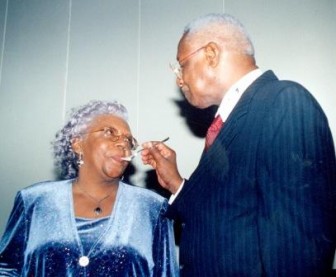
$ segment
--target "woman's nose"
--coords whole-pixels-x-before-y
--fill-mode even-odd
[[[117,141],[116,142],[116,146],[122,148],[122,149],[127,151],[131,151],[131,148],[128,138],[121,135]]]

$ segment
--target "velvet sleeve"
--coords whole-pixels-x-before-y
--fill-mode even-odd
[[[24,261],[24,255],[26,243],[27,235],[27,222],[24,209],[24,205],[23,200],[19,192],[16,196],[13,208],[10,215],[4,234],[1,240],[0,247],[0,276],[21,276],[21,273]]]
[[[177,263],[176,256],[176,251],[174,238],[172,221],[168,219],[165,215],[167,208],[167,204],[168,203],[164,202],[161,208],[160,214],[155,228],[153,248],[155,268],[154,271],[154,277],[160,277],[179,276]]]

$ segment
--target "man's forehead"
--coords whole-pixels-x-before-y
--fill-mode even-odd
[[[184,35],[180,40],[178,46],[178,52],[182,52],[189,49],[193,45],[194,41],[190,36],[188,36]]]

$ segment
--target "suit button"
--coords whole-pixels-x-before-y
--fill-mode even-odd
[[[182,264],[181,265],[180,263],[179,268],[181,271],[184,267],[184,265]]]
[[[183,222],[181,225],[182,229],[184,229],[186,224],[186,223]]]

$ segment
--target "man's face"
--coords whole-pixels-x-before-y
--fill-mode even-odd
[[[212,50],[210,44],[200,45],[200,43],[193,42],[190,39],[186,40],[183,36],[178,45],[177,59],[181,68],[180,69],[179,74],[176,81],[189,103],[198,108],[205,108],[215,104],[217,104],[216,95],[217,84],[213,81],[216,79],[215,71],[216,72],[215,68],[210,64],[207,56]]]

